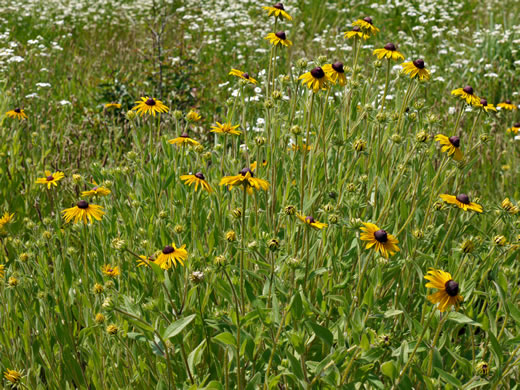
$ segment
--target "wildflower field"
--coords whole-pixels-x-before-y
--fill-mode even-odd
[[[267,3],[250,0],[70,0],[3,0],[0,14],[0,381],[6,389],[519,389],[520,377],[520,92],[520,6],[516,1],[306,0]]]

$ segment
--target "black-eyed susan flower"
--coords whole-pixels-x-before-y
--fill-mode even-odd
[[[171,144],[174,145],[184,145],[186,144],[194,146],[200,145],[201,144],[197,141],[189,137],[188,133],[184,132],[178,137],[167,141]]]
[[[399,59],[404,60],[404,55],[398,51],[396,46],[392,43],[387,43],[383,48],[375,49],[372,53],[379,59],[388,58],[386,59],[393,60],[397,60]]]
[[[366,18],[355,20],[352,24],[353,27],[359,26],[364,32],[370,35],[375,35],[378,31],[379,33],[379,29],[373,25],[373,21],[371,17],[364,17]]]
[[[325,64],[322,69],[329,78],[333,83],[339,83],[343,87],[346,83],[346,78],[344,68],[344,63],[338,61],[332,64]]]
[[[464,210],[464,211],[471,210],[481,213],[483,210],[481,205],[471,202],[469,196],[466,194],[460,194],[456,196],[452,195],[445,194],[441,194],[440,197],[442,200],[450,204],[453,204]]]
[[[104,105],[105,109],[109,110],[120,109],[122,104],[116,103],[110,102],[112,103],[107,103]]]
[[[480,98],[474,94],[474,89],[470,86],[468,85],[463,88],[459,88],[452,91],[451,94],[455,96],[459,96],[462,100],[465,100],[467,104],[474,106],[478,106],[480,103]]]
[[[360,26],[356,25],[349,31],[344,32],[344,38],[350,39],[355,38],[360,38],[366,40],[371,36],[367,34],[362,31]]]
[[[148,97],[141,97],[141,100],[135,102],[136,106],[131,109],[136,111],[140,116],[146,115],[144,114],[156,116],[156,113],[165,113],[169,111],[169,109],[162,101]]]
[[[253,84],[257,84],[257,80],[256,80],[249,75],[250,74],[246,72],[242,72],[241,70],[236,69],[232,69],[229,73],[229,75],[232,75],[240,78],[241,79],[248,81]]]
[[[476,367],[476,372],[477,370],[478,375],[483,376],[485,377],[489,375],[489,370],[490,370],[488,362],[482,361],[478,363]]]
[[[483,98],[481,98],[480,101],[480,103],[475,106],[485,111],[486,112],[492,111],[496,112],[497,110],[493,104],[489,103],[488,103],[487,99]]]
[[[454,136],[448,137],[441,134],[435,135],[435,140],[439,142],[442,147],[440,151],[445,152],[450,156],[454,156],[453,157],[456,161],[460,161],[463,157],[463,153],[460,149],[460,139],[458,136]]]
[[[459,284],[453,280],[451,274],[442,270],[430,269],[424,278],[430,281],[425,286],[428,288],[434,288],[439,290],[435,293],[426,297],[433,305],[438,304],[438,310],[443,312],[452,307],[457,305],[463,301],[463,297],[459,294]]]
[[[102,186],[98,186],[98,185],[94,180],[93,183],[94,187],[91,189],[86,191],[82,191],[81,196],[86,197],[102,196],[106,196],[110,194],[111,192],[109,189]]]
[[[517,106],[512,103],[511,100],[508,99],[498,104],[497,107],[499,107],[506,110],[516,110],[517,108]]]
[[[258,164],[257,161],[254,161],[254,162],[250,164],[250,168],[253,173],[256,169]],[[263,167],[267,166],[267,162],[266,160],[262,160],[261,164]]]
[[[165,246],[157,258],[154,263],[158,265],[163,269],[171,269],[172,265],[176,266],[178,261],[184,267],[184,262],[187,258],[188,254],[185,248],[187,245],[182,245],[181,247],[177,248],[173,242],[172,245]]]
[[[196,172],[198,173],[186,175],[182,175],[181,174],[180,179],[184,181],[186,185],[190,185],[190,187],[193,183],[195,187],[195,191],[197,191],[199,185],[200,185],[202,189],[207,190],[205,191],[210,192],[214,191],[212,189],[201,172]]]
[[[302,222],[320,230],[328,226],[327,224],[320,222],[316,221],[312,216],[306,216],[298,214],[296,214],[298,218]]]
[[[3,216],[0,219],[0,228],[1,228],[12,221],[14,218],[14,213],[10,214],[9,212],[5,212]]]
[[[360,236],[360,239],[367,242],[365,248],[368,249],[374,247],[375,251],[380,253],[386,258],[400,251],[399,247],[397,246],[398,240],[392,235],[381,229],[376,225],[372,223],[363,223],[364,227],[361,227],[362,232]]]
[[[74,207],[66,209],[62,211],[66,224],[73,220],[73,223],[77,223],[81,221],[85,224],[92,223],[93,218],[94,219],[99,221],[105,213],[102,209],[102,206],[91,204],[81,199]]]
[[[410,62],[406,62],[401,64],[402,68],[402,73],[409,74],[411,79],[417,77],[421,80],[428,80],[430,77],[430,72],[425,68],[425,64],[423,59],[417,59]]]
[[[186,116],[186,120],[189,122],[197,122],[201,120],[201,117],[199,113],[193,110],[190,110]]]
[[[222,123],[216,122],[216,125],[212,126],[211,128],[211,132],[223,134],[227,134],[240,135],[242,132],[236,129],[241,125],[234,125],[234,126],[229,122],[221,124]]]
[[[277,18],[278,17],[282,16],[291,22],[292,18],[286,11],[282,3],[278,2],[272,6],[264,6],[263,9],[267,11],[268,11],[268,16],[270,17],[272,16]]]
[[[22,376],[22,373],[16,370],[6,369],[6,371],[4,373],[4,378],[10,382],[11,382],[12,385],[18,385],[21,380]]]
[[[0,278],[3,278],[5,275],[5,265],[1,264],[0,265]]]
[[[507,129],[508,134],[509,133],[518,134],[520,130],[520,123],[514,123],[512,127]]]
[[[50,189],[52,184],[53,185],[57,187],[57,182],[61,180],[64,176],[64,173],[59,171],[52,173],[49,171],[45,171],[45,173],[46,177],[42,178],[38,178],[36,181],[37,184],[42,184],[47,185],[48,189]]]
[[[302,84],[306,84],[307,88],[311,89],[315,93],[321,89],[326,90],[330,85],[332,81],[329,77],[324,71],[321,67],[315,67],[315,68],[299,77],[299,80],[302,80]]]
[[[102,269],[103,274],[104,274],[110,277],[115,277],[119,275],[120,275],[120,270],[118,266],[113,266],[109,264],[103,266]]]
[[[146,266],[146,267],[150,267],[149,263],[154,261],[154,259],[150,257],[144,255],[140,255],[138,259],[136,260],[138,268],[139,267]]]
[[[271,44],[275,46],[279,45],[279,44],[287,47],[292,46],[292,42],[288,39],[287,38],[286,34],[283,30],[275,33],[270,33],[263,39],[269,40]]]
[[[23,109],[19,108],[15,108],[15,109],[8,111],[5,115],[10,118],[12,118],[20,120],[24,120],[28,118]]]
[[[250,194],[253,194],[253,189],[258,190],[268,190],[269,184],[266,180],[255,178],[253,173],[250,168],[245,168],[240,171],[238,175],[232,176],[226,176],[221,179],[219,185],[227,185],[230,191],[235,187],[242,185],[244,189]]]

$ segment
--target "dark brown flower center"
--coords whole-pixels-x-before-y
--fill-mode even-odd
[[[18,114],[21,113],[21,109],[20,108],[16,108],[15,107],[14,112]]]
[[[418,60],[414,60],[413,63],[418,69],[424,69],[425,65],[424,60],[422,59],[416,59]]]
[[[459,291],[459,284],[456,282],[452,280],[449,280],[449,281],[445,283],[445,288],[446,292],[449,296],[454,297],[458,295]]]
[[[92,188],[92,191],[97,191],[98,189],[97,185],[96,187]]]
[[[188,133],[185,132],[181,134],[180,137],[185,138],[189,138],[189,137]]]
[[[508,100],[505,100],[506,105],[507,104],[511,104],[512,103],[511,100],[507,99]]]
[[[204,175],[200,172],[196,172],[194,176],[201,180],[205,180],[205,179]]]
[[[240,175],[245,176],[249,171],[250,176],[252,177],[254,176],[253,173],[250,168],[246,167],[247,168],[243,168],[239,173]]]
[[[520,128],[520,122],[518,122],[514,124],[513,127]]]
[[[311,224],[316,222],[314,218],[312,216],[308,216],[305,218],[306,222],[307,222]]]
[[[460,194],[456,196],[456,199],[460,202],[467,205],[468,204],[470,203],[470,200],[468,195],[464,194]]]
[[[275,4],[274,3],[273,8],[275,8],[280,10],[284,10],[284,7],[282,3],[280,2],[279,2]]]
[[[456,136],[452,136],[448,138],[450,142],[453,146],[458,148],[460,145],[460,137]]]
[[[167,247],[166,245],[162,251],[162,253],[166,255],[169,254],[173,253],[176,250],[173,247],[168,245]]]
[[[384,48],[385,49],[389,51],[394,51],[396,50],[396,46],[393,43],[389,43],[385,45]]]
[[[333,64],[332,63],[332,67],[336,72],[340,73],[344,73],[344,67],[343,63],[338,61]]]
[[[77,203],[77,207],[81,209],[87,209],[89,206],[88,202],[87,202],[83,200],[82,200]]]
[[[156,101],[152,98],[148,98],[145,103],[145,104],[149,106],[153,106],[156,105]]]
[[[474,91],[472,87],[468,85],[469,86],[465,86],[463,89],[464,92],[470,95],[473,95]]]
[[[47,181],[51,181],[54,180],[54,177],[51,175],[47,176],[46,179]]]
[[[486,99],[482,98],[480,101],[480,104],[485,107],[489,104],[488,103]]]
[[[107,271],[108,273],[112,273],[113,271],[113,269],[112,268],[108,268]]]
[[[384,243],[388,241],[388,235],[386,231],[381,229],[374,233],[374,236],[377,241],[381,243]]]
[[[368,23],[371,24],[373,24],[372,18],[370,17],[365,17],[363,20]]]
[[[313,69],[310,72],[313,78],[320,79],[326,76],[322,68],[321,67],[317,67]]]
[[[352,29],[352,31],[356,32],[360,32],[361,30],[360,26],[354,26]]]
[[[281,31],[274,34],[278,37],[278,38],[282,40],[286,40],[286,33],[283,31]]]
[[[246,72],[242,74],[242,77],[246,78],[244,79],[249,79],[250,77],[248,73]]]

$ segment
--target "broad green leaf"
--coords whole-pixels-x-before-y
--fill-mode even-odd
[[[196,316],[197,315],[193,314],[191,315],[176,321],[171,324],[170,325],[163,333],[162,337],[165,339],[169,339],[181,333],[184,328],[191,323]]]

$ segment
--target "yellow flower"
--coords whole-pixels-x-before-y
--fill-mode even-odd
[[[393,43],[389,43],[384,46],[385,47],[378,49],[373,50],[373,54],[377,56],[378,59],[381,59],[386,58],[390,60],[396,60],[400,59],[404,60],[404,58],[403,54],[398,51],[396,47]]]
[[[280,44],[287,47],[292,46],[292,42],[286,38],[286,33],[282,31],[279,32],[275,33],[270,33],[263,39],[269,40],[272,45],[276,46]]]
[[[310,71],[300,76],[298,80],[302,79],[302,84],[307,84],[307,88],[311,89],[315,93],[321,89],[325,90],[329,88],[331,82],[332,84],[333,82],[321,67],[316,67]]]
[[[149,267],[150,267],[149,263],[154,261],[151,257],[140,255],[138,260],[136,260],[137,262],[137,266],[140,267],[144,266]]]
[[[171,269],[172,265],[176,266],[178,261],[183,267],[184,265],[183,261],[187,260],[188,254],[185,249],[186,245],[182,245],[181,247],[177,248],[173,242],[172,245],[164,247],[164,248],[154,262],[154,263],[158,265],[163,269]]]
[[[325,64],[322,69],[328,77],[333,83],[338,83],[342,86],[346,86],[346,78],[343,63],[338,61],[333,64]]]
[[[111,267],[113,266],[110,265],[104,265],[102,268],[102,272],[106,275],[110,277],[115,277],[121,274],[118,266]]]
[[[248,81],[253,84],[257,84],[257,80],[256,80],[249,75],[249,73],[245,72],[240,71],[242,70],[232,69],[229,73],[229,75],[232,75]]]
[[[371,36],[367,34],[362,31],[360,26],[358,25],[354,26],[353,26],[352,30],[344,32],[344,38],[350,39],[353,38],[357,37],[366,40]]]
[[[372,247],[378,252],[386,258],[400,251],[399,247],[397,245],[399,241],[392,235],[381,229],[376,225],[372,223],[363,223],[364,227],[360,227],[363,232],[360,236],[360,239],[367,242],[365,248],[368,249]]]
[[[250,164],[250,170],[254,172],[256,170],[257,166],[257,161],[254,161],[254,162]],[[261,164],[261,165],[265,167],[266,165],[267,167],[267,161],[265,160],[263,160]]]
[[[1,228],[5,225],[13,221],[14,217],[14,213],[10,214],[8,213],[10,212],[5,212],[3,216],[0,219],[0,228]]]
[[[312,216],[306,216],[298,214],[297,213],[298,220],[299,218],[302,222],[320,230],[328,226],[327,224],[320,222],[316,221]]]
[[[117,103],[113,103],[114,102],[110,103],[106,103],[104,107],[106,108],[104,109],[119,109],[121,108],[121,104]]]
[[[474,106],[478,106],[480,103],[480,99],[478,96],[474,95],[474,91],[472,87],[468,85],[463,88],[459,88],[452,91],[451,94],[455,96],[460,96],[461,99],[466,101],[467,104]]]
[[[287,12],[286,12],[282,3],[278,2],[272,6],[264,6],[263,9],[267,11],[268,11],[268,16],[278,17],[282,16],[291,22],[292,18]]]
[[[210,186],[205,179],[204,175],[200,172],[196,172],[198,173],[188,175],[184,175],[180,176],[180,179],[184,181],[185,181],[186,186],[187,185],[195,184],[195,190],[196,192],[200,183],[201,189],[205,189],[209,193],[213,191]]]
[[[508,134],[509,133],[518,134],[520,130],[520,123],[515,123],[512,127],[507,129]]]
[[[240,171],[238,175],[234,176],[227,176],[222,178],[219,184],[222,185],[227,185],[230,191],[237,186],[242,185],[249,194],[253,194],[253,189],[259,190],[261,189],[266,191],[269,187],[269,183],[265,180],[253,177],[253,173],[250,168],[245,168]]]
[[[64,176],[63,172],[58,171],[52,174],[50,171],[45,171],[45,173],[46,177],[42,178],[38,178],[36,181],[37,184],[46,184],[49,190],[50,189],[52,184],[57,187],[57,182],[61,180]]]
[[[106,328],[107,333],[111,335],[116,335],[119,331],[119,329],[116,325],[112,324]]]
[[[190,110],[186,116],[186,120],[190,122],[197,122],[201,120],[201,118],[200,114],[193,110]]]
[[[92,190],[82,191],[81,196],[85,197],[96,196],[106,196],[110,194],[111,192],[109,189],[98,185],[94,180],[93,182],[94,186],[96,186],[91,189]]]
[[[352,23],[353,28],[354,27],[358,26],[359,27],[366,33],[370,35],[375,35],[378,31],[379,33],[379,29],[373,25],[373,21],[371,17],[364,17],[366,18],[356,20],[356,21]]]
[[[18,384],[21,380],[22,374],[16,370],[6,369],[6,371],[4,373],[4,378],[13,384]]]
[[[460,138],[457,136],[448,137],[441,134],[435,135],[435,140],[439,142],[442,146],[441,151],[443,152],[447,152],[449,156],[453,156],[456,161],[460,161],[463,157],[463,153],[460,149]]]
[[[162,103],[161,101],[147,96],[148,97],[141,97],[141,100],[135,102],[136,106],[131,109],[136,111],[141,117],[145,114],[150,115],[151,113],[154,117],[156,113],[165,113],[169,111],[169,108]]]
[[[440,197],[441,199],[450,204],[453,204],[464,210],[464,211],[471,210],[481,213],[483,210],[481,205],[471,202],[469,196],[465,194],[460,194],[456,196],[445,194],[441,194]]]
[[[517,108],[517,106],[513,104],[512,103],[509,99],[508,99],[503,102],[499,103],[497,106],[506,110],[516,110]]]
[[[479,108],[480,108],[486,112],[492,111],[496,112],[497,110],[493,104],[489,103],[488,102],[485,98],[480,98],[480,100],[479,104],[474,105]]]
[[[230,123],[229,122],[222,124],[218,122],[215,123],[217,124],[211,127],[211,132],[225,134],[241,135],[241,131],[237,130],[236,129],[241,125],[236,125],[234,126]]]
[[[410,62],[406,62],[401,64],[402,68],[402,73],[409,74],[412,79],[418,76],[420,80],[429,80],[430,76],[430,72],[425,68],[425,64],[423,59],[418,59]]]
[[[85,224],[90,223],[95,219],[99,221],[105,213],[99,205],[90,204],[84,200],[80,200],[74,207],[66,209],[62,211],[66,224],[73,220],[73,223],[77,223],[81,221]]]
[[[3,278],[5,274],[5,265],[1,264],[0,265],[0,278]]]
[[[452,277],[450,273],[440,270],[436,270],[432,268],[428,272],[424,278],[430,281],[425,286],[428,288],[434,288],[438,290],[436,293],[427,296],[428,300],[434,305],[438,303],[438,310],[443,312],[453,306],[456,306],[463,301],[463,297],[459,293],[459,284],[451,279]]]
[[[15,118],[19,120],[24,120],[28,118],[23,109],[19,108],[15,108],[15,109],[8,111],[5,115],[10,118]]]
[[[173,145],[177,144],[178,145],[182,145],[186,144],[194,146],[200,145],[200,143],[199,142],[195,140],[190,138],[188,134],[186,132],[181,134],[179,137],[170,140],[167,142]]]

